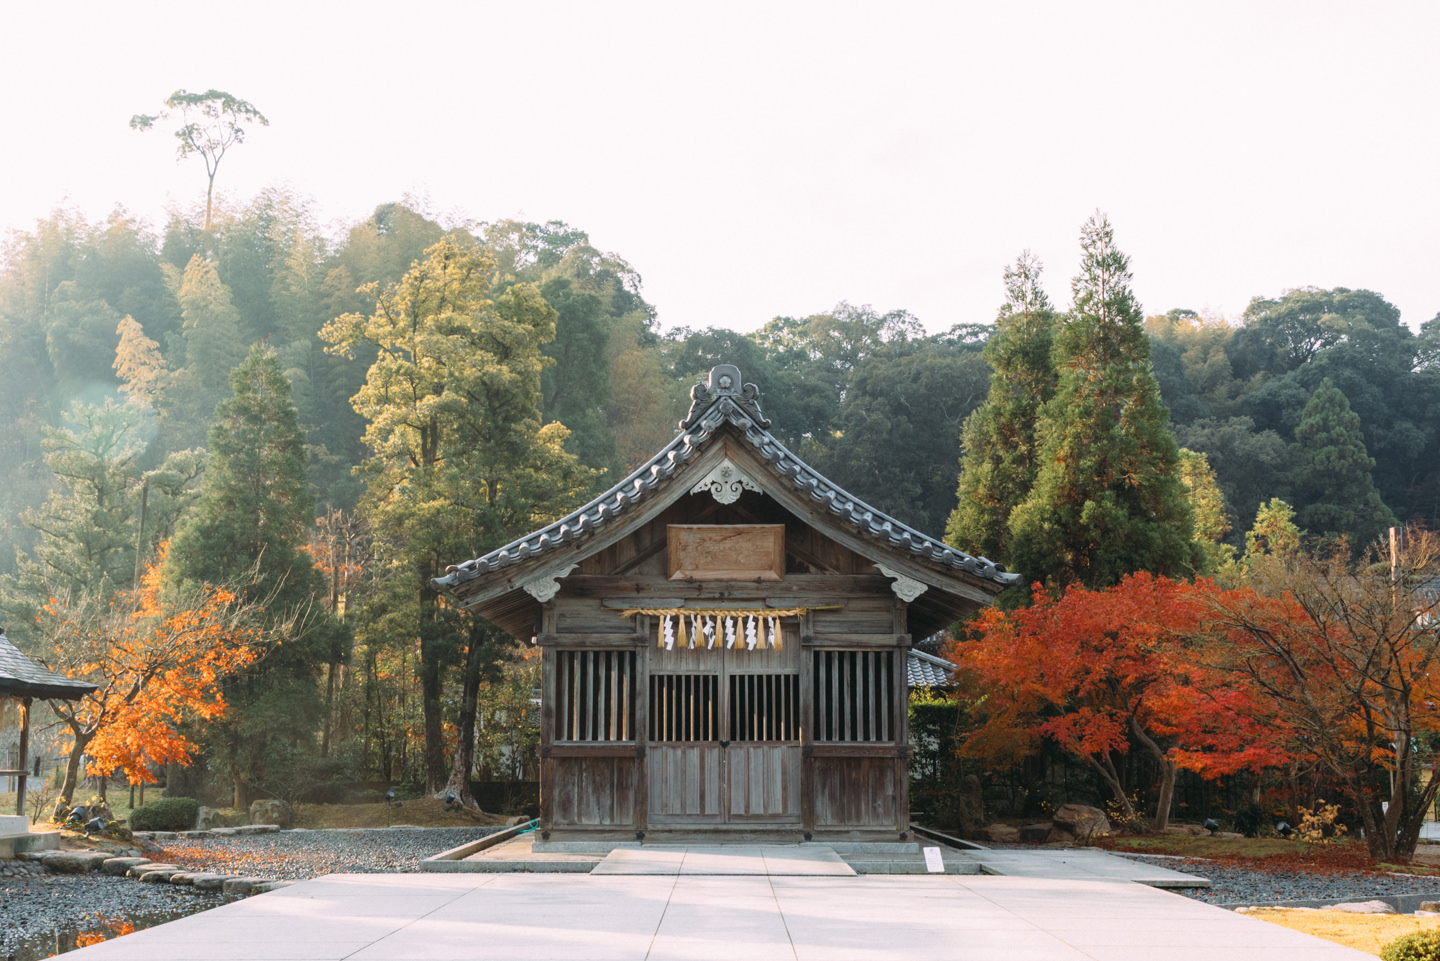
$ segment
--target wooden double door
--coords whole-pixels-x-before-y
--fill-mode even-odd
[[[648,735],[646,752],[649,824],[655,825],[715,824],[796,825],[800,822],[801,731],[802,718],[798,643],[778,651],[734,649],[652,651],[647,707]]]

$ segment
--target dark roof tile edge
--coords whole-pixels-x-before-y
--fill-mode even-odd
[[[431,581],[439,589],[453,589],[466,582],[589,535],[671,477],[686,462],[727,422],[737,427],[756,452],[796,487],[866,536],[921,557],[1008,586],[1021,582],[1020,575],[1005,572],[988,559],[974,557],[929,537],[853,497],[790,452],[729,396],[717,399],[701,417],[686,419],[693,424],[619,483],[569,515],[481,557],[447,568],[447,574]]]

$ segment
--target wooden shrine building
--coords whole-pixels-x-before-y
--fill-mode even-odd
[[[673,441],[623,481],[573,514],[482,557],[451,568],[435,585],[515,636],[542,644],[541,837],[613,839],[724,832],[779,839],[894,840],[909,833],[907,655],[912,637],[926,637],[985,604],[1019,577],[927,537],[855,499],[794,456],[769,433],[756,390],[733,365],[720,365],[692,391],[692,405]]]
[[[0,770],[0,776],[13,777],[16,783],[16,815],[23,816],[25,812],[29,759],[28,755],[31,707],[34,699],[78,700],[98,689],[96,685],[65,676],[49,669],[22,653],[6,636],[4,628],[0,626],[0,731],[6,730],[12,723],[19,731],[16,767]]]

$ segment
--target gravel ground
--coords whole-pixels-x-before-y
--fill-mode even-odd
[[[127,878],[98,875],[41,875],[0,878],[0,958],[42,958],[73,946],[75,931],[102,928],[101,917],[130,919],[138,928],[220,905],[236,898],[164,885],[142,883]]]
[[[1273,902],[1344,899],[1359,901],[1399,895],[1434,895],[1440,900],[1440,877],[1400,876],[1352,871],[1317,872],[1294,870],[1265,871],[1212,860],[1121,854],[1134,860],[1208,878],[1213,883],[1210,889],[1179,889],[1175,892],[1209,903],[1231,905]]]
[[[306,879],[329,873],[415,872],[422,859],[501,829],[493,827],[466,828],[406,829],[400,828],[285,832],[263,835],[201,838],[165,842],[165,853],[149,855],[154,860],[221,873],[288,879]],[[15,861],[16,876],[0,876],[0,959],[44,958],[73,947],[75,930],[92,930],[100,926],[95,916],[131,919],[140,928],[201,911],[236,899],[196,892],[193,888],[141,883],[133,879],[95,875],[30,874],[30,866]]]
[[[467,828],[300,830],[261,835],[199,838],[163,842],[165,852],[152,858],[187,867],[219,873],[250,875],[290,880],[306,879],[329,873],[390,873],[419,871],[419,861],[504,828],[473,827]]]

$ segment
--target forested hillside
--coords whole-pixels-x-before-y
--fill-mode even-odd
[[[0,260],[0,418],[0,596],[13,639],[36,650],[48,641],[34,614],[55,598],[135,589],[163,543],[175,537],[166,576],[178,590],[286,559],[283,571],[251,582],[287,630],[308,603],[302,643],[263,659],[228,691],[239,712],[201,737],[213,765],[233,780],[238,802],[249,785],[275,785],[308,763],[294,744],[315,730],[316,752],[355,773],[444,784],[451,727],[476,702],[502,714],[509,640],[413,599],[422,579],[569,510],[668,442],[692,384],[718,362],[735,363],[758,387],[775,431],[797,454],[853,493],[930,535],[944,531],[956,507],[963,438],[980,437],[994,411],[964,426],[992,393],[992,375],[1052,357],[1050,328],[1072,305],[1045,291],[1032,261],[996,320],[979,316],[932,335],[907,311],[820,303],[812,316],[769,318],[762,303],[733,330],[668,327],[644,295],[641,270],[566,223],[453,223],[408,202],[381,205],[363,223],[320,225],[305,197],[270,189],[240,207],[217,206],[208,232],[195,210],[178,212],[159,230],[120,211],[95,224],[64,210],[6,240]],[[1151,368],[1181,457],[1204,454],[1223,498],[1208,529],[1238,546],[1262,505],[1283,497],[1308,533],[1370,539],[1395,520],[1433,528],[1440,515],[1440,317],[1412,331],[1379,292],[1299,288],[1258,297],[1234,324],[1179,308],[1145,318],[1131,362],[1137,378]],[[949,534],[960,548],[1004,554],[1005,538],[960,521]],[[1030,391],[1080,390],[1042,371]],[[280,518],[264,498],[284,498]]]

